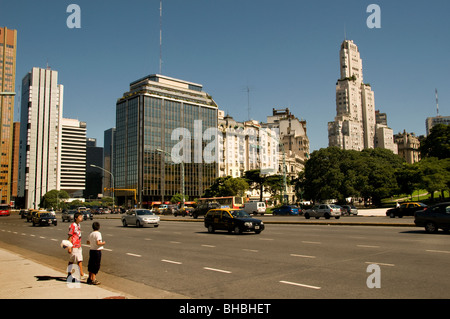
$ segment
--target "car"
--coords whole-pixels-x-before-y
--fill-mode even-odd
[[[283,205],[282,207],[276,208],[272,210],[272,213],[274,216],[279,215],[299,215],[299,210],[297,207],[288,205]]]
[[[344,214],[349,215],[358,215],[358,211],[356,207],[352,205],[344,205],[342,206],[343,212]]]
[[[421,210],[416,211],[414,217],[415,217],[414,222],[416,226],[420,227],[424,227],[427,233],[437,233],[439,229],[443,229],[447,233],[450,229],[450,202],[446,202],[438,204],[426,208]]]
[[[185,207],[179,210],[174,212],[174,216],[177,217],[179,215],[183,216],[184,218],[187,215],[191,215],[193,210],[195,209],[192,207],[185,206]]]
[[[10,216],[10,207],[7,205],[0,205],[0,216]]]
[[[27,222],[31,222],[34,216],[37,214],[38,210],[30,209],[27,214],[26,216],[26,220]]]
[[[325,217],[325,219],[330,219],[331,217],[335,217],[335,219],[339,219],[341,215],[341,207],[337,205],[331,204],[320,204],[314,206],[310,209],[306,210],[304,215],[306,219],[313,217],[317,219],[321,217]]]
[[[165,215],[175,215],[179,210],[178,206],[173,204],[169,204],[171,205],[164,205],[167,206],[165,209],[160,209],[160,214]]]
[[[74,221],[74,216],[76,212],[77,214],[77,210],[64,210],[62,213],[62,222],[66,222],[65,221],[69,222]]]
[[[255,202],[248,202],[244,204],[243,210],[247,212],[248,214],[252,214],[256,216],[258,214],[260,214],[262,216],[265,214],[266,210],[266,206],[265,202],[253,201]]]
[[[218,203],[214,202],[211,202],[207,203],[203,203],[199,205],[192,211],[191,216],[195,219],[196,219],[200,216],[206,215],[206,214],[209,210],[214,209],[221,208],[221,205]]]
[[[35,215],[32,220],[32,224],[33,226],[40,225],[40,226],[49,225],[54,224],[52,225],[57,226],[57,220],[54,214],[51,213],[47,211],[38,211]]]
[[[234,234],[241,234],[244,232],[254,232],[258,234],[265,229],[265,225],[261,220],[253,218],[246,212],[240,209],[234,209],[223,208],[219,209],[213,209],[209,210],[205,216],[204,221],[204,225],[208,230],[209,233],[213,233],[217,230],[225,230],[229,232],[229,233],[234,232]]]
[[[127,211],[121,218],[123,226],[126,227],[129,225],[136,225],[136,227],[151,226],[155,227],[159,227],[160,221],[160,217],[153,212],[147,209],[133,209]]]
[[[84,220],[91,219],[89,220],[93,220],[93,214],[89,211],[85,210],[81,210],[80,213],[84,214],[83,215]]]
[[[386,211],[386,216],[388,216],[391,218],[395,218],[396,216],[400,218],[404,216],[413,216],[416,211],[425,209],[428,206],[423,203],[419,202],[406,202],[399,205],[399,206],[395,208],[389,209]]]

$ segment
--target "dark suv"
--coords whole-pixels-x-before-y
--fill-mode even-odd
[[[208,203],[206,203],[198,205],[191,213],[191,216],[195,219],[199,217],[197,216],[201,216],[206,215],[207,212],[212,209],[220,208],[222,206],[218,203],[212,202]]]
[[[264,230],[264,224],[261,220],[250,217],[247,212],[242,210],[232,209],[211,209],[206,215],[204,219],[204,224],[210,234],[218,230],[226,230],[231,233],[240,234],[244,232],[249,232],[253,231],[257,234]]]

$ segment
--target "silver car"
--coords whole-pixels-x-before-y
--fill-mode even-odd
[[[341,215],[341,210],[340,206],[332,204],[319,204],[321,205],[316,205],[312,208],[307,210],[306,211],[304,215],[307,220],[311,217],[316,217],[314,218],[318,219],[321,217],[325,217],[325,219],[329,219],[332,217],[336,217],[334,218],[339,219]]]
[[[159,226],[160,221],[160,217],[151,211],[146,209],[133,209],[126,212],[121,218],[123,226],[125,227],[129,225],[136,225],[136,227],[142,227],[146,225],[155,227],[155,228]]]
[[[62,222],[66,222],[64,221],[70,222],[74,221],[74,214],[78,211],[74,210],[70,210],[68,211],[64,211],[61,216],[62,216]]]

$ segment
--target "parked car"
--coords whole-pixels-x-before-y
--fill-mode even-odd
[[[81,210],[83,211],[80,211],[83,215],[84,220],[91,219],[89,220],[93,220],[93,215],[90,211],[86,210]]]
[[[192,211],[191,216],[195,219],[199,217],[200,216],[206,215],[207,212],[211,209],[216,209],[221,207],[222,206],[218,203],[214,202],[209,202],[211,203],[204,203],[199,205]]]
[[[174,212],[174,216],[177,217],[179,215],[183,216],[184,217],[188,215],[191,215],[193,210],[195,209],[192,207],[185,206],[185,207],[179,210]]]
[[[64,221],[70,222],[74,221],[74,214],[78,211],[76,210],[64,210],[62,213],[62,222],[66,222]]]
[[[252,214],[256,216],[256,215],[260,214],[262,216],[265,214],[266,210],[266,206],[265,202],[253,201],[255,202],[248,202],[244,204],[243,210],[247,212],[248,214]]]
[[[305,218],[308,219],[314,216],[317,220],[321,217],[325,217],[325,219],[330,219],[331,217],[335,217],[335,219],[339,219],[341,215],[341,207],[337,205],[331,204],[320,204],[312,207],[312,208],[305,211]]]
[[[342,206],[343,212],[344,214],[349,215],[358,215],[358,211],[356,207],[352,205],[344,205]]]
[[[279,215],[299,215],[299,209],[295,206],[285,205],[280,207],[279,207],[272,210],[272,213],[274,216]]]
[[[151,226],[155,227],[159,227],[160,221],[160,217],[153,212],[149,210],[145,209],[133,209],[126,212],[121,218],[123,226],[125,227],[129,225],[136,225],[136,227]]]
[[[406,202],[404,203],[403,203],[399,206],[395,208],[389,209],[386,212],[386,216],[388,216],[391,218],[395,218],[396,216],[400,218],[404,216],[414,216],[414,213],[419,210],[422,210],[428,206],[420,202]]]
[[[209,233],[213,233],[217,230],[226,230],[231,233],[232,231],[236,234],[241,234],[244,232],[254,232],[258,234],[265,229],[264,223],[261,220],[253,218],[247,213],[244,210],[223,208],[221,209],[215,209],[209,210],[205,216],[204,220],[204,224],[207,229]]]
[[[415,212],[415,218],[414,223],[420,227],[424,227],[427,233],[437,233],[439,229],[443,229],[447,233],[450,229],[450,202],[445,202],[429,207],[425,207],[425,209],[419,210]]]
[[[173,204],[169,204],[171,205],[164,205],[167,207],[163,209],[160,209],[160,214],[167,215],[175,215],[179,210],[178,206]]]
[[[10,216],[10,207],[7,205],[0,205],[0,216]]]
[[[32,220],[32,224],[33,226],[40,225],[40,226],[49,225],[54,224],[52,225],[57,226],[57,221],[55,215],[49,212],[45,211],[38,211],[35,215]]]

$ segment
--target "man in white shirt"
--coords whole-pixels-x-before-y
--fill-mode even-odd
[[[102,235],[99,231],[100,225],[97,221],[92,224],[93,232],[90,233],[87,243],[90,245],[90,252],[89,256],[90,256],[88,265],[89,277],[86,283],[93,285],[98,285],[101,283],[95,278],[100,268],[103,247],[105,243],[102,239]]]

